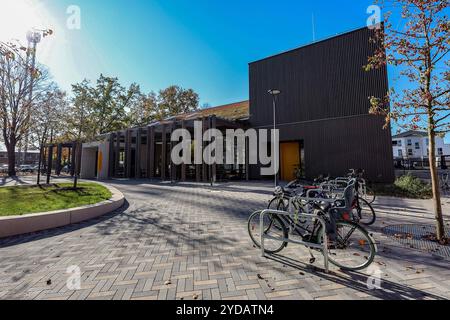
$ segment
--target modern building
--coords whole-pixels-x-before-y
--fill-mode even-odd
[[[200,165],[188,164],[174,165],[171,161],[171,151],[175,144],[171,139],[171,133],[178,128],[187,129],[193,135],[195,121],[201,121],[203,132],[211,128],[219,130],[225,135],[225,129],[248,129],[249,109],[249,101],[244,101],[237,103],[200,110],[190,113],[177,115],[164,120],[151,123],[144,127],[128,129],[104,135],[94,142],[83,144],[81,174],[82,178],[95,178],[104,179],[109,177],[116,178],[143,178],[167,180],[172,180],[210,181],[236,179],[249,179],[248,172],[248,165],[238,164],[233,165],[219,164],[208,165],[204,163]],[[205,142],[205,146],[209,143]]]
[[[384,96],[388,90],[387,69],[383,68],[368,72],[363,69],[369,56],[373,54],[376,46],[370,40],[373,31],[363,28],[253,62],[249,64],[249,101],[199,111],[194,113],[178,115],[143,127],[128,129],[103,135],[94,142],[83,145],[81,175],[85,178],[156,178],[164,180],[184,180],[203,181],[237,179],[261,179],[274,177],[260,175],[260,165],[250,165],[248,161],[249,150],[257,150],[259,144],[251,145],[246,142],[245,165],[185,165],[173,165],[170,156],[173,144],[170,140],[170,133],[177,128],[184,128],[192,132],[194,121],[202,121],[202,129],[215,128],[223,132],[230,128],[239,129],[272,129],[274,123],[272,97],[268,92],[269,88],[282,91],[278,98],[276,112],[276,125],[280,132],[280,179],[287,180],[293,179],[295,167],[301,168],[304,177],[312,178],[324,173],[339,176],[345,175],[350,168],[365,168],[367,178],[373,181],[391,182],[394,178],[390,128],[383,129],[384,117],[368,114],[370,96]]]
[[[370,40],[373,31],[363,28],[257,61],[250,64],[249,74],[250,80],[250,125],[255,128],[269,128],[273,126],[272,99],[267,93],[268,89],[278,89],[282,92],[278,97],[276,123],[280,130],[281,178],[289,181],[293,176],[294,167],[300,163],[306,177],[311,178],[323,174],[342,176],[351,168],[364,168],[368,180],[389,182],[394,180],[393,161],[391,147],[391,128],[383,129],[384,117],[369,114],[369,96],[383,97],[388,91],[388,77],[386,68],[366,72],[363,67],[376,48]],[[258,168],[252,168],[251,177],[257,177]]]
[[[394,159],[423,159],[429,157],[429,141],[427,132],[417,131],[408,131],[396,135],[392,137],[392,145],[393,155]],[[444,139],[440,137],[435,138],[436,149],[435,147],[436,157],[445,156],[450,156],[450,144],[445,144]]]

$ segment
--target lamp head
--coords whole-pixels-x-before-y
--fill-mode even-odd
[[[40,32],[32,31],[28,31],[27,34],[27,40],[31,43],[36,43],[36,44],[40,42],[41,40],[41,34]]]
[[[281,92],[281,91],[277,89],[270,89],[269,91],[268,89],[268,94],[273,95],[271,96],[276,96],[282,93]]]

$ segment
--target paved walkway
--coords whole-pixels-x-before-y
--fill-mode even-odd
[[[259,251],[253,247],[246,230],[246,219],[250,213],[265,206],[270,196],[271,186],[261,183],[236,183],[213,188],[204,185],[149,183],[145,181],[112,181],[113,185],[125,193],[129,203],[122,210],[101,218],[69,227],[18,237],[0,240],[0,299],[446,299],[450,298],[450,262],[428,253],[407,248],[382,234],[380,230],[387,225],[410,223],[419,224],[433,224],[428,208],[429,202],[383,198],[377,203],[378,221],[372,230],[379,245],[379,253],[373,265],[375,269],[358,272],[343,272],[333,267],[329,275],[321,271],[322,263],[320,258],[313,266],[309,265],[309,254],[303,247],[289,246],[282,254],[269,259],[260,257]],[[70,275],[66,272],[68,266],[79,266],[81,273],[81,290],[69,290],[66,285]],[[370,273],[381,274],[381,289],[368,289],[367,280]]]

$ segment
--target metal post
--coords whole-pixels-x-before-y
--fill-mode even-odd
[[[273,96],[273,113],[274,125],[272,139],[272,143],[274,146],[274,153],[273,157],[274,161],[274,177],[275,189],[278,185],[277,176],[277,156],[278,156],[275,151],[276,149],[274,143],[275,145],[275,136],[276,136],[275,132],[276,128],[276,96]]]
[[[155,129],[152,125],[147,128],[147,177],[148,179],[152,179],[154,178],[155,160]]]
[[[129,179],[131,176],[131,143],[132,137],[131,139],[132,134],[131,129],[127,129],[125,135],[125,155],[124,168],[125,178]]]
[[[33,74],[36,62],[36,55],[37,45],[41,40],[41,34],[38,32],[29,31],[27,35],[28,44],[27,57],[27,67],[29,62],[29,57],[30,43],[32,44],[31,59],[31,66],[29,78],[30,78],[29,84],[29,90],[28,94],[29,94],[28,100],[29,106],[27,112],[27,122],[29,121],[30,115],[31,104],[33,99],[33,85],[34,83],[33,78]],[[26,156],[28,152],[29,135],[28,131],[25,136],[24,158],[24,162],[26,165]]]
[[[183,160],[183,163],[181,165],[181,181],[184,182],[186,181],[186,164]],[[182,128],[182,129],[186,129],[186,125],[185,120],[182,120],[181,124]],[[183,155],[184,157],[184,154]]]
[[[261,256],[264,257],[265,257],[264,239],[264,210],[260,215],[260,232],[261,252]]]
[[[217,177],[217,160],[218,156],[222,156],[223,155],[218,155],[216,150],[215,155],[215,160],[213,164],[211,164],[211,171],[210,175],[211,185],[212,187],[216,181]],[[210,121],[211,123],[211,128],[213,129],[217,129],[217,119],[215,115],[213,116],[212,116]],[[215,137],[215,142],[217,145],[217,141]],[[210,135],[210,139],[211,141],[211,137]]]
[[[58,144],[57,147],[57,156],[56,171],[56,175],[59,176],[60,176],[62,168],[61,164],[62,158],[62,153],[63,149],[62,144]]]
[[[164,123],[162,126],[162,144],[161,153],[162,151],[161,158],[161,180],[164,181],[166,180],[166,171],[167,167],[166,163],[167,157],[167,139],[166,126]]]
[[[169,161],[170,165],[170,177],[171,183],[174,183],[176,181],[177,177],[177,167],[172,160],[171,153],[172,155],[172,151],[175,146],[175,142],[171,140],[172,133],[176,130],[176,123],[175,121],[171,123],[170,130],[170,135],[169,133],[170,139],[170,144],[169,153],[170,157]]]
[[[202,182],[208,182],[208,170],[207,165],[204,160],[206,159],[203,159],[202,162]],[[203,133],[205,133],[209,128],[209,118],[203,118],[202,121]],[[203,142],[202,150],[204,150],[206,144],[207,143]]]
[[[141,128],[139,128],[137,129],[136,138],[135,157],[135,177],[136,179],[140,179],[141,177]]]
[[[249,148],[249,137],[245,137],[245,169],[246,181],[249,181],[250,176],[249,167],[250,169],[249,162],[249,153],[250,149]]]

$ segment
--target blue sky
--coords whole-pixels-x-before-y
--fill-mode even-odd
[[[54,78],[63,89],[70,91],[71,84],[87,79],[95,81],[101,73],[119,78],[125,86],[137,82],[143,91],[158,90],[174,84],[193,89],[200,94],[201,104],[207,103],[214,106],[248,99],[248,63],[258,59],[310,43],[313,39],[313,15],[315,24],[315,36],[317,40],[365,26],[368,18],[367,9],[374,0],[309,1],[305,0],[229,0],[225,1],[209,0],[13,0],[0,0],[2,11],[0,15],[0,38],[13,35],[20,38],[31,25],[48,26],[55,31],[54,35],[43,40],[38,49],[38,59],[49,67]],[[69,16],[66,11],[70,5],[77,5],[81,11],[81,30],[69,30],[65,24]],[[390,86],[398,86],[393,82],[394,75],[391,69]]]
[[[160,89],[172,84],[192,88],[200,94],[201,102],[218,105],[248,99],[248,63],[255,60],[311,42],[313,38],[312,19],[314,14],[316,40],[366,25],[367,16],[366,11],[372,0],[316,1],[302,1],[230,0],[226,1],[202,0],[127,1],[123,0],[39,0],[54,22],[55,36],[44,40],[52,43],[52,52],[41,52],[41,57],[50,68],[55,78],[63,88],[69,89],[71,83],[87,78],[93,80],[101,73],[111,76],[117,76],[125,84],[136,82],[146,91]],[[77,4],[81,10],[81,30],[68,30],[65,26],[67,6]]]

